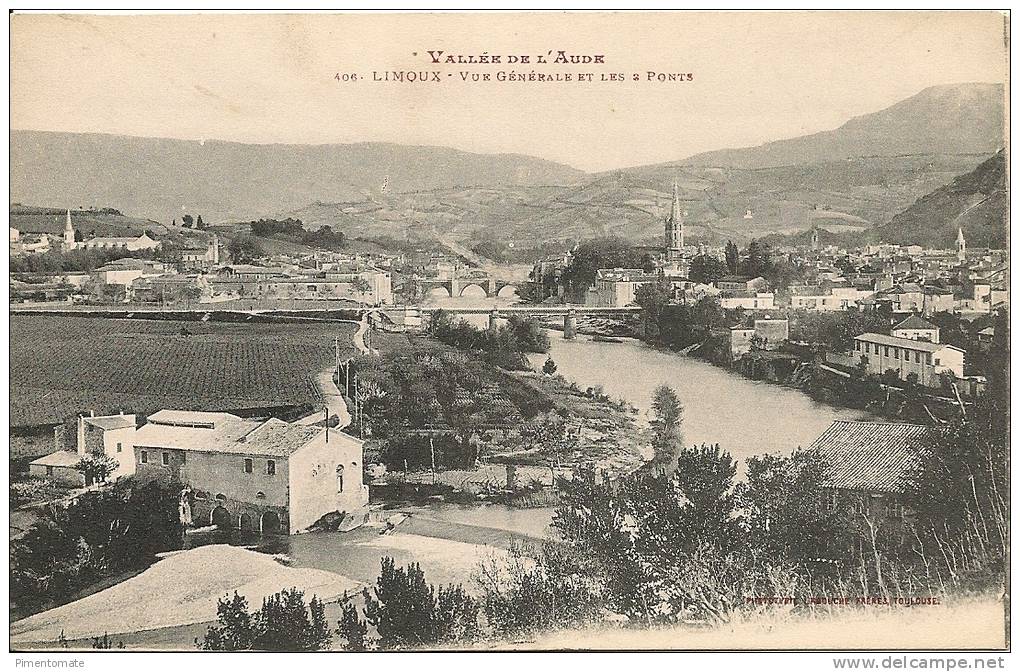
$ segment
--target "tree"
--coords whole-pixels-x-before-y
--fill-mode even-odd
[[[581,296],[594,281],[598,270],[604,268],[641,268],[652,270],[650,261],[645,254],[621,238],[615,237],[606,237],[584,241],[577,246],[573,253],[571,261],[560,277],[568,292],[575,297]]]
[[[736,486],[737,501],[743,511],[750,546],[754,552],[777,561],[803,562],[820,558],[848,561],[852,537],[848,506],[826,507],[821,502],[829,466],[818,453],[811,451],[797,451],[791,456],[765,455],[748,457],[746,480]]]
[[[727,273],[727,266],[715,257],[708,255],[697,255],[691,261],[688,277],[693,282],[704,284],[712,284]]]
[[[250,649],[255,638],[255,633],[252,616],[249,612],[246,598],[240,595],[235,591],[232,597],[225,597],[218,600],[217,605],[217,626],[209,626],[202,645],[203,650],[224,651],[238,651]]]
[[[379,644],[385,649],[428,646],[442,642],[466,640],[474,637],[477,630],[478,606],[460,585],[440,587],[438,591],[425,580],[424,573],[416,562],[404,568],[396,568],[392,557],[383,557],[381,563],[381,573],[372,592],[365,588],[365,615],[368,622],[375,627],[380,637]]]
[[[182,219],[182,225],[186,228],[193,228],[194,222],[194,218],[189,214],[185,214]]]
[[[86,485],[105,482],[108,477],[118,468],[119,462],[111,456],[104,454],[86,453],[79,460],[74,468],[83,475]]]
[[[549,355],[543,365],[542,370],[545,375],[552,375],[557,371],[557,366],[553,359]]]
[[[241,235],[231,239],[228,248],[228,252],[235,263],[250,263],[264,256],[265,253],[258,239],[250,235]]]
[[[766,277],[771,273],[773,264],[769,247],[767,245],[756,240],[752,240],[749,245],[747,257],[743,259],[739,267],[741,273],[746,276],[753,277]]]
[[[197,219],[195,223],[195,228],[202,230],[206,228],[201,215],[198,215]]]
[[[338,634],[345,643],[344,648],[349,651],[367,651],[367,644],[366,639],[368,631],[368,625],[359,617],[357,607],[353,604],[347,603],[342,606],[341,618],[338,622]]]
[[[371,284],[364,278],[360,276],[357,276],[352,283],[352,289],[357,293],[363,296],[369,292],[372,288]]]
[[[328,648],[332,640],[332,634],[326,620],[323,603],[314,595],[306,608],[303,591],[293,588],[265,597],[259,611],[253,614],[248,611],[247,600],[235,592],[233,596],[220,599],[217,606],[217,625],[209,628],[200,647],[206,650],[229,651],[251,650],[284,652],[289,651],[314,651]]]
[[[739,251],[735,243],[731,241],[727,241],[725,248],[725,262],[729,274],[733,275],[737,273],[740,258]]]

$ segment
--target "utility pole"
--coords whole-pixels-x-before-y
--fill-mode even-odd
[[[430,452],[432,475],[432,484],[435,485],[437,480],[436,473],[436,463],[435,458],[434,439],[430,435]]]
[[[328,443],[329,437],[329,414],[328,405],[324,407],[325,425],[325,442]]]

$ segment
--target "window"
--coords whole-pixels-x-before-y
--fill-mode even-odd
[[[338,493],[342,493],[344,484],[343,480],[344,466],[339,464],[336,469],[337,491]]]
[[[162,462],[163,466],[169,466],[170,464],[170,454],[167,452],[163,452],[162,455]]]
[[[825,510],[830,512],[836,510],[838,502],[838,496],[836,491],[831,489],[823,491],[823,503]]]
[[[53,476],[54,474],[54,467],[52,466],[47,466],[46,469],[46,475],[49,476]]]
[[[932,361],[931,360],[931,353],[926,353],[925,358],[926,364],[931,365]]]
[[[893,519],[901,519],[903,516],[903,505],[897,501],[893,500],[886,503],[886,517]]]
[[[267,466],[266,471],[267,475],[276,475],[276,464],[274,460],[267,460]]]
[[[940,360],[939,358],[935,358],[934,360],[934,364],[937,366],[940,365]]]
[[[920,363],[921,361],[921,353],[919,352],[915,352],[915,363]]]
[[[117,453],[121,453],[122,451],[122,442],[117,442],[116,445],[116,451]]]
[[[140,454],[140,462],[145,465],[148,461],[147,456],[147,451],[142,450]]]
[[[895,347],[893,349],[893,358],[895,359],[899,359],[899,348]]]
[[[250,458],[244,458],[244,473],[253,473],[253,460]]]
[[[884,349],[884,354],[887,358],[890,354],[890,350],[889,346],[885,346]]]

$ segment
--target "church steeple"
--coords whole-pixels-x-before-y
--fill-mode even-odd
[[[665,222],[665,246],[668,256],[672,258],[680,257],[680,253],[684,246],[684,227],[683,216],[681,208],[679,189],[676,179],[674,179],[670,213]]]
[[[65,224],[63,235],[63,248],[65,251],[73,249],[76,245],[75,240],[75,233],[72,224],[70,210],[67,208]]]
[[[962,229],[962,227],[958,227],[958,234],[956,242],[957,246],[957,252],[958,260],[961,262],[965,261],[966,251],[966,243]]]

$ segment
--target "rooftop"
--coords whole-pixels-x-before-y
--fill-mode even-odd
[[[53,467],[73,467],[77,465],[81,458],[78,453],[64,450],[60,450],[32,461],[30,464]]]
[[[287,457],[310,442],[325,430],[321,427],[290,424],[275,418],[264,421],[244,419],[227,413],[168,410],[162,410],[148,417],[150,421],[136,432],[134,444],[139,446],[249,455],[261,455]]]
[[[94,416],[83,418],[84,422],[105,430],[110,430],[121,429],[135,426],[135,415]]]
[[[951,345],[935,343],[895,337],[882,334],[866,333],[855,337],[855,339],[886,346],[893,346],[906,349],[932,353],[947,348],[957,350],[962,352],[962,350]]]
[[[811,444],[810,449],[817,450],[830,465],[825,485],[836,488],[872,492],[904,492],[906,478],[917,465],[920,452],[934,435],[933,427],[921,425],[880,422],[836,421]]]
[[[893,330],[900,330],[904,329],[915,330],[938,330],[937,326],[921,318],[915,314],[912,315],[893,327]]]

